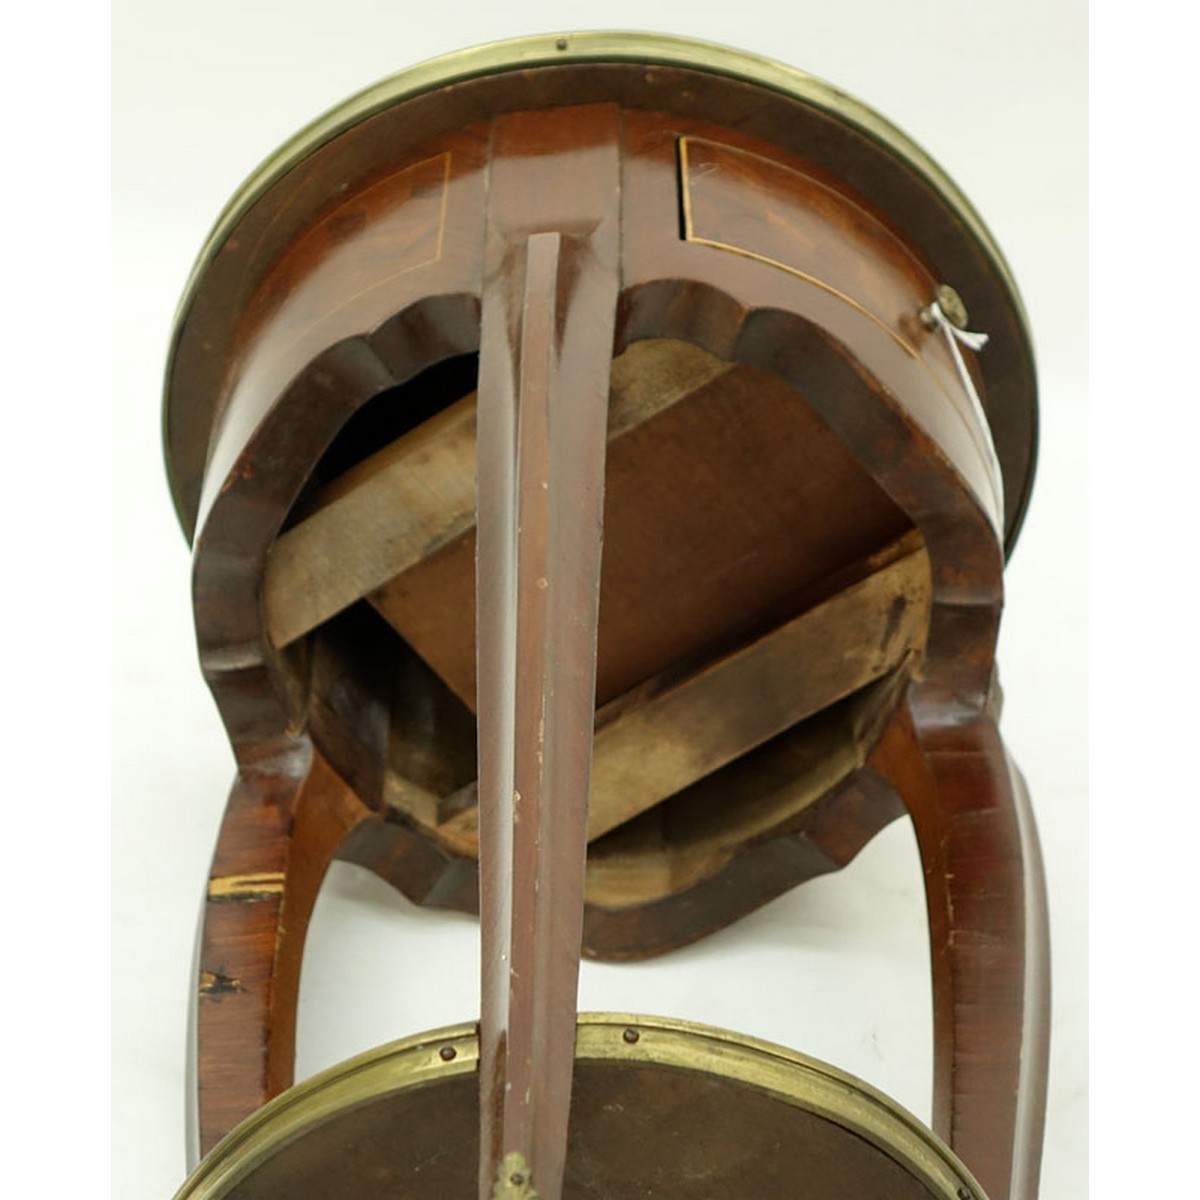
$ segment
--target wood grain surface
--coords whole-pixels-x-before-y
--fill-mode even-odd
[[[900,176],[836,121],[807,117],[812,155],[775,97],[671,68],[635,81],[619,65],[579,68],[570,109],[546,70],[512,71],[498,107],[480,106],[488,85],[466,80],[405,114],[423,125],[420,143],[380,112],[296,168],[288,211],[268,197],[212,263],[210,282],[188,314],[172,373],[189,416],[173,428],[181,502],[196,522],[194,593],[200,656],[239,763],[206,900],[197,1000],[201,1132],[205,1147],[291,1079],[296,985],[305,924],[327,863],[335,854],[369,866],[416,900],[483,913],[481,1198],[506,1155],[519,1153],[544,1200],[558,1200],[566,1142],[579,951],[619,959],[660,952],[711,932],[797,883],[843,864],[901,810],[912,813],[925,869],[933,947],[936,1125],[996,1200],[1035,1197],[1045,1088],[1047,1011],[1044,883],[1027,799],[997,733],[992,705],[1006,535],[1022,510],[1032,452],[1030,416],[1016,401],[1031,384],[1018,315],[1001,305],[979,248],[936,214],[922,181]],[[941,279],[961,283],[993,346],[971,369],[989,420],[981,419],[919,311]],[[338,438],[363,414],[396,402],[424,415],[332,472]],[[479,354],[478,380],[433,405],[429,373]],[[735,129],[712,123],[716,95],[742,104]],[[990,468],[993,438],[1005,479]]]
[[[609,374],[619,277],[619,115],[615,105],[566,110],[545,117],[509,116],[495,123],[489,181],[478,428],[479,521],[477,583],[482,1014],[480,1024],[480,1200],[490,1200],[501,1169],[545,1200],[561,1200],[573,1074],[595,680]]]

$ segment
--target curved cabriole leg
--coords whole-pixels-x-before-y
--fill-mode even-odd
[[[593,720],[608,394],[618,283],[618,115],[614,106],[500,118],[494,126],[490,170],[478,412],[477,648],[482,966],[480,1195],[560,1199],[564,1170],[574,1054]]]
[[[938,709],[903,708],[882,739],[871,764],[897,788],[913,819],[925,877],[932,959],[934,1019],[934,1128],[975,1174],[990,1200],[1032,1200],[1037,1195],[1045,1106],[1049,1024],[1049,953],[1046,896],[1040,848],[1024,784],[1006,752],[993,716],[985,711],[947,721]]]
[[[347,833],[370,814],[319,754],[301,742],[286,756],[254,769],[243,769],[233,787],[219,835],[203,909],[194,1013],[196,1048],[196,1115],[199,1153],[204,1155],[243,1118],[293,1083],[296,1011],[304,940],[315,900],[328,866]]]

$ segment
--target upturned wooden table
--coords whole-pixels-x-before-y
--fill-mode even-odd
[[[180,520],[194,548],[194,600],[201,661],[239,763],[207,886],[195,994],[199,1169],[181,1196],[404,1196],[677,1197],[904,1196],[1028,1200],[1036,1194],[1047,1060],[1048,978],[1044,882],[1028,799],[999,735],[995,657],[1004,565],[1029,499],[1036,445],[1036,383],[1024,311],[1002,255],[970,204],[933,161],[878,115],[815,78],[740,53],[675,38],[590,34],[496,44],[412,69],[352,99],[298,135],[250,179],[219,220],[186,287],[171,348],[164,415],[168,470]],[[792,1052],[678,1022],[628,1016],[576,1017],[578,959],[652,956],[708,934],[796,885],[840,866],[900,814],[913,819],[926,878],[934,989],[934,1132],[858,1082]],[[364,864],[419,903],[481,912],[483,1005],[480,1025],[405,1041],[291,1091],[298,982],[306,925],[332,858]]]

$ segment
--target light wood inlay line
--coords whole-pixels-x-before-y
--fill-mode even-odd
[[[214,878],[209,881],[207,894],[210,899],[239,899],[262,898],[280,894],[284,891],[285,875],[281,871],[268,873],[244,874]]]
[[[848,294],[816,276],[777,259],[735,244],[702,235],[696,232],[693,214],[691,169],[689,165],[688,146],[693,139],[679,138],[680,174],[682,190],[685,232],[685,240],[723,250],[772,266],[807,282],[844,302],[872,321],[914,359],[920,359],[920,353],[915,346],[896,331],[893,327]],[[736,151],[723,147],[731,153]]]
[[[719,238],[697,233],[692,192],[693,170],[689,162],[689,143],[712,145],[730,155],[755,159],[760,157],[738,149],[682,136],[678,142],[680,188],[684,220],[684,239],[691,243],[725,251],[775,268],[802,280],[841,301],[871,321],[908,355],[920,364],[959,418],[972,442],[984,457],[993,501],[1002,512],[1003,496],[998,464],[993,465],[996,450],[990,446],[990,428],[985,420],[982,429],[969,420],[940,377],[934,372],[917,347],[893,326],[852,296],[825,280],[777,258]],[[789,171],[784,165],[763,159],[771,168],[778,171]],[[985,446],[982,439],[989,439],[989,445]]]

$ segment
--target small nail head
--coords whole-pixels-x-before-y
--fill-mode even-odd
[[[561,37],[556,40],[556,48],[560,51],[565,51],[568,46],[568,41],[565,37]]]
[[[957,1191],[958,1200],[974,1200],[972,1191],[965,1186],[960,1186]]]
[[[439,1049],[439,1055],[442,1060],[446,1062],[450,1062],[457,1056],[457,1051],[453,1046],[445,1045]]]
[[[635,1044],[639,1041],[640,1035],[636,1029],[630,1028],[626,1028],[623,1032],[623,1040],[628,1044]]]

